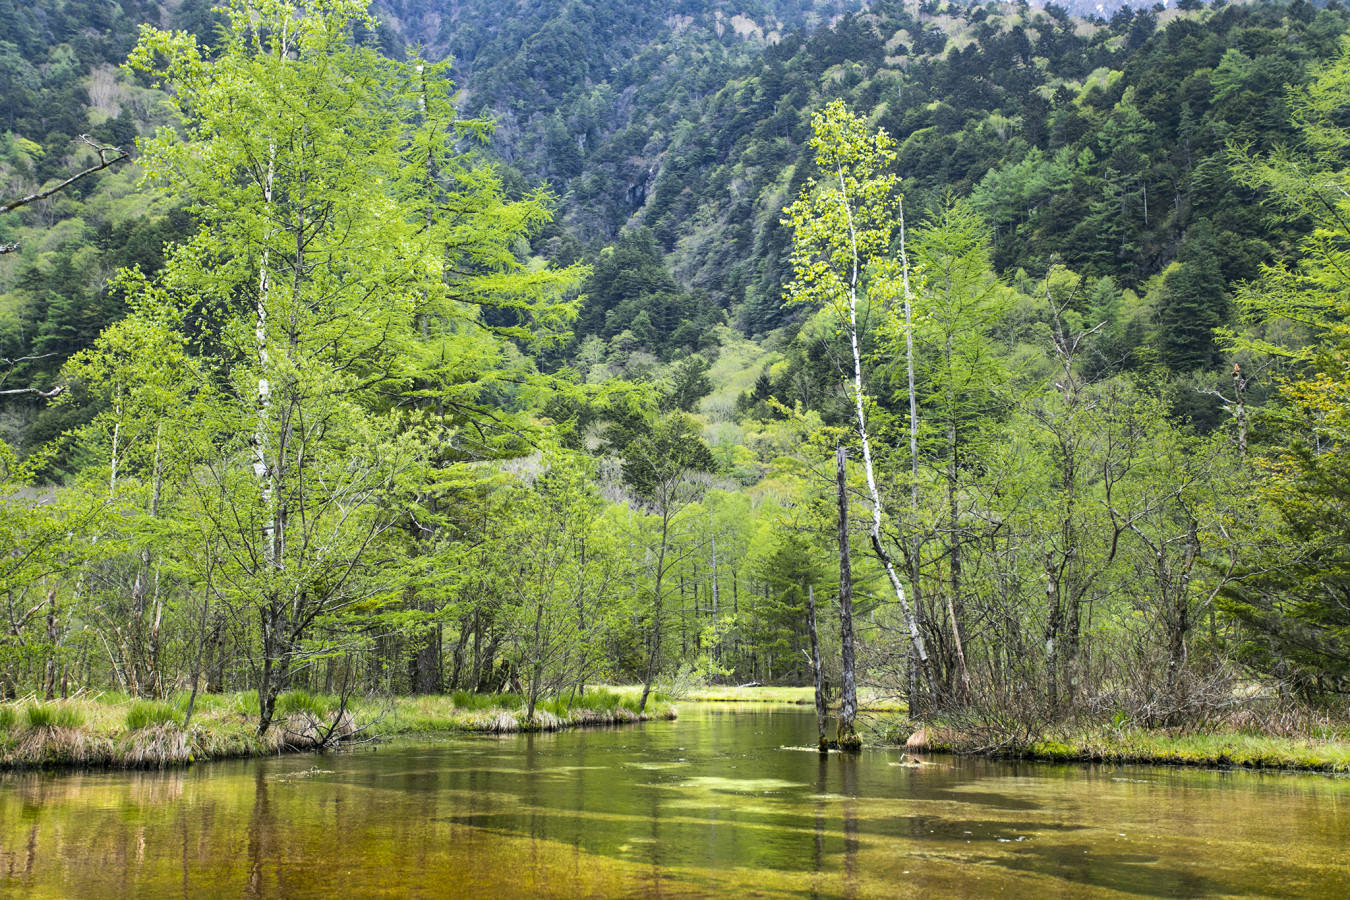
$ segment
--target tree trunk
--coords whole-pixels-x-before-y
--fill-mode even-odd
[[[848,218],[853,262],[848,293],[849,333],[853,367],[853,390],[858,437],[862,446],[864,468],[872,506],[872,526],[870,535],[873,548],[884,566],[908,624],[911,638],[931,692],[932,680],[927,654],[914,610],[907,598],[889,555],[885,550],[881,538],[881,524],[882,506],[874,470],[867,424],[857,312],[857,295],[861,274],[852,210],[845,202],[845,211]],[[838,173],[841,196],[848,197],[844,175],[841,169]],[[907,285],[907,265],[905,269]]]
[[[857,706],[854,637],[853,633],[851,567],[848,526],[848,501],[846,471],[847,449],[840,445],[836,453],[838,501],[838,534],[840,558],[840,591],[839,595],[842,653],[842,670],[841,695],[836,738],[841,750],[859,750],[862,744],[856,732],[855,721]]]

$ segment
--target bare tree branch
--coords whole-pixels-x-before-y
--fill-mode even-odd
[[[14,389],[0,390],[0,396],[34,395],[40,398],[47,399],[53,399],[61,394],[65,391],[65,387],[59,385],[46,391],[39,388],[18,388]]]
[[[21,198],[0,204],[0,213],[4,213],[41,200],[54,195],[77,181],[108,168],[128,158],[130,153],[118,147],[106,147],[96,142],[87,135],[81,135],[78,140],[93,149],[99,158],[99,163],[72,176],[52,187]],[[0,254],[15,252],[21,246],[17,243],[0,244]]]

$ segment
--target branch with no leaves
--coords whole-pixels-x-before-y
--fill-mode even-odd
[[[65,392],[65,386],[59,385],[47,390],[43,390],[39,388],[21,388],[0,390],[0,396],[32,395],[42,399],[53,399]]]
[[[99,159],[98,163],[68,178],[52,187],[21,198],[0,204],[0,213],[4,213],[41,200],[54,195],[77,181],[108,168],[128,158],[130,153],[121,148],[101,145],[87,135],[81,135],[77,140],[93,149]],[[15,252],[21,246],[16,243],[0,245],[0,254]]]
[[[0,390],[0,397],[9,396],[31,395],[43,399],[54,399],[65,391],[65,385],[59,385],[44,391],[39,388],[21,388]],[[2,386],[19,363],[36,361],[56,356],[56,352],[38,355],[21,357],[13,360],[0,357],[0,364],[7,365],[9,369],[0,378],[0,384]],[[9,252],[0,247],[0,253]]]

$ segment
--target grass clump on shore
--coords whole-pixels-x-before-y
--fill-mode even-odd
[[[47,728],[77,729],[84,724],[85,716],[76,706],[68,703],[41,703],[33,701],[24,706],[23,717],[28,729]]]
[[[131,732],[178,722],[183,717],[176,705],[161,701],[135,700],[130,703],[125,718],[127,730]]]
[[[319,719],[326,718],[330,713],[333,704],[320,695],[314,695],[302,690],[294,690],[279,695],[276,699],[274,707],[274,716],[283,719],[291,716],[306,714]]]
[[[1159,730],[1137,729],[1124,730],[1103,728],[1067,736],[1059,740],[1035,741],[1028,749],[1027,756],[1051,760],[1133,763],[1213,767],[1234,767],[1350,773],[1350,734],[1318,737],[1265,735],[1234,731],[1199,734],[1177,734]]]
[[[939,724],[915,728],[892,724],[881,731],[883,742],[901,744],[912,750],[1066,762],[1292,770],[1350,774],[1350,726],[1320,728],[1301,733],[1271,734],[1248,728],[1222,728],[1202,733],[1177,729],[1136,727],[1120,724],[1088,726],[1054,731],[995,748],[976,732],[964,731],[959,726]]]
[[[641,688],[595,687],[581,692],[540,699],[537,703],[533,720],[527,720],[524,699],[514,694],[475,694],[458,690],[446,696],[426,696],[396,700],[389,706],[376,730],[385,734],[408,734],[465,731],[492,733],[511,733],[523,731],[554,731],[571,727],[621,724],[660,719],[673,719],[678,715],[669,700],[657,692],[651,693],[645,713],[637,713]]]

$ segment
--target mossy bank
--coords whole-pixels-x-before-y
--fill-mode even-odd
[[[917,728],[907,741],[893,730],[886,735],[886,743],[902,743],[910,752],[938,752],[1059,762],[1127,764],[1272,770],[1350,774],[1350,729],[1328,729],[1323,733],[1287,736],[1231,731],[1196,734],[1183,734],[1151,729],[1120,729],[1104,727],[1032,740],[1015,746],[991,747],[975,735],[939,726]]]

